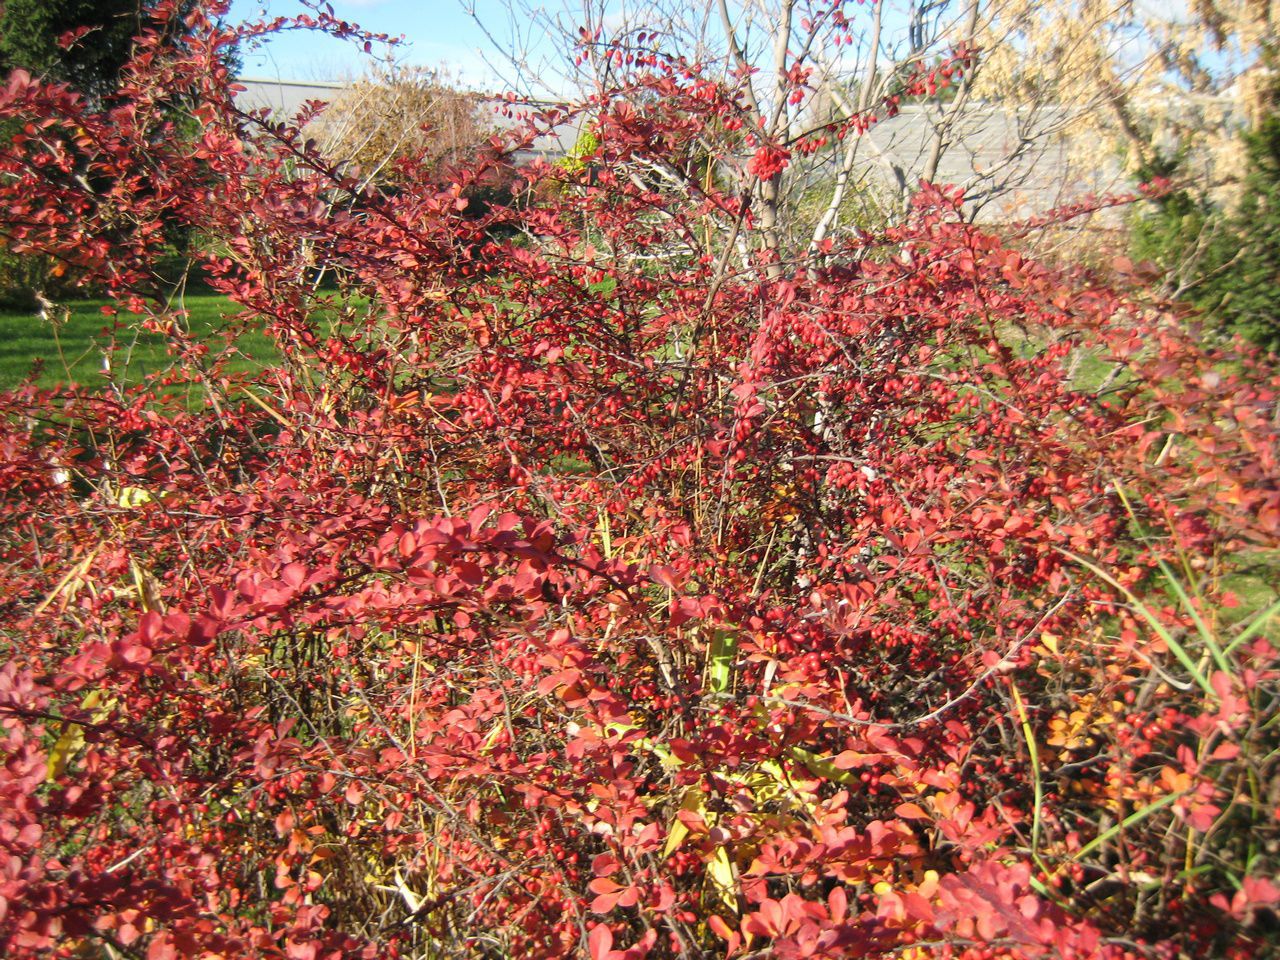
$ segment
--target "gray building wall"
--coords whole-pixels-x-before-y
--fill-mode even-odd
[[[970,215],[982,222],[1005,222],[1024,219],[1084,198],[1125,188],[1125,178],[1117,160],[1078,159],[1072,136],[1072,117],[1056,106],[1024,111],[981,102],[967,107],[945,130],[944,148],[933,181],[959,186],[965,191]],[[865,189],[869,187],[888,203],[901,203],[916,186],[926,166],[936,131],[944,124],[945,105],[905,105],[896,116],[880,120],[859,139],[853,177]],[[336,101],[348,87],[336,82],[287,81],[247,76],[236,81],[244,88],[236,102],[249,109],[266,109],[282,119],[296,115],[308,100]],[[575,121],[536,139],[531,146],[516,153],[517,162],[561,160],[576,144],[581,121]],[[791,181],[790,190],[800,191],[834,182],[840,153],[832,152]],[[515,127],[519,121],[502,115],[502,100],[491,101],[494,123],[499,129]],[[1119,215],[1104,213],[1103,222]]]

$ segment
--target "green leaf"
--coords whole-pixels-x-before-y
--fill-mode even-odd
[[[728,692],[731,686],[738,642],[736,632],[719,629],[713,631],[708,663],[708,692],[715,694],[722,694]]]

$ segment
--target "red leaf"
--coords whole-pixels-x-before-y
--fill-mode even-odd
[[[708,925],[713,932],[722,939],[733,944],[739,939],[739,936],[720,915],[712,914],[708,919]]]
[[[296,590],[302,587],[307,578],[307,572],[306,567],[299,563],[294,562],[286,565],[281,572],[281,579],[289,586]]]
[[[592,893],[599,894],[608,894],[615,893],[624,888],[609,878],[601,876],[594,879],[588,884],[588,888]]]
[[[597,896],[592,900],[590,908],[592,912],[603,915],[612,911],[617,904],[620,898],[620,893],[615,892],[601,894]]]
[[[608,877],[620,869],[620,864],[616,857],[609,853],[603,853],[596,856],[592,862],[592,867],[594,874],[598,877]]]
[[[608,960],[613,944],[613,933],[606,924],[600,923],[588,934],[588,941],[591,960]]]
[[[930,815],[918,805],[913,802],[905,802],[895,807],[895,813],[903,819],[910,820],[926,820],[931,819]]]
[[[848,903],[847,894],[842,886],[836,886],[827,897],[831,920],[838,923],[843,921],[847,915]]]
[[[649,568],[649,577],[656,583],[673,591],[677,590],[677,582],[675,570],[667,565],[654,565]]]

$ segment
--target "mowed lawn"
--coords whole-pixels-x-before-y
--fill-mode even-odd
[[[0,389],[10,389],[26,379],[38,365],[37,386],[46,387],[74,383],[91,388],[105,386],[104,357],[110,351],[113,378],[122,385],[137,385],[146,375],[163,371],[174,363],[163,336],[143,331],[136,316],[123,312],[112,318],[101,311],[113,302],[99,299],[70,302],[68,320],[55,326],[34,313],[0,309]],[[193,334],[202,338],[219,332],[238,309],[222,295],[185,295],[183,302]],[[229,371],[247,371],[274,361],[278,355],[273,342],[260,331],[243,331],[235,343],[239,353],[229,364]]]

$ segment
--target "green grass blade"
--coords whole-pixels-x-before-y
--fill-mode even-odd
[[[1239,647],[1251,640],[1264,629],[1280,612],[1280,600],[1276,600],[1272,605],[1255,615],[1249,624],[1226,648],[1226,653],[1231,653]]]
[[[1037,744],[1022,697],[1017,686],[1010,679],[1010,688],[1028,751],[1032,770],[1034,807],[1032,821],[1032,856],[1036,863],[1042,866],[1039,853],[1042,828],[1043,787]]]
[[[1162,809],[1171,805],[1185,795],[1186,791],[1181,791],[1166,796],[1136,811],[1095,838],[1079,850],[1072,859],[1078,861],[1111,840],[1118,834]]]
[[[1164,561],[1160,560],[1158,564],[1163,574],[1183,607],[1191,617],[1201,638],[1213,658],[1215,663],[1222,672],[1232,676],[1235,672],[1213,634],[1198,612],[1194,604],[1182,585]]]
[[[1133,607],[1160,637],[1179,661],[1187,670],[1196,684],[1211,698],[1217,699],[1217,695],[1208,680],[1185,649],[1148,607],[1129,590],[1103,569],[1088,560],[1066,551],[1059,551],[1065,556],[1089,570],[1120,591],[1129,601]]]

